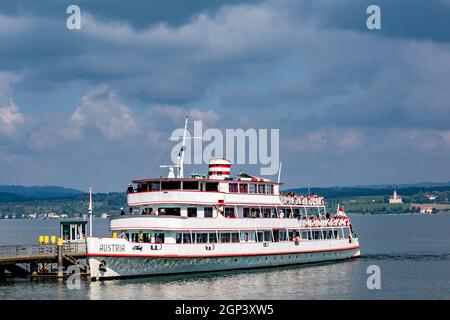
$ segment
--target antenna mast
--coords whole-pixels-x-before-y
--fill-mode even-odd
[[[90,237],[92,237],[92,225],[93,221],[92,206],[92,187],[90,187],[89,190],[89,220],[90,218],[89,225]]]
[[[278,183],[280,183],[281,174],[282,162],[280,161],[279,171],[278,176]]]
[[[187,131],[188,115],[186,115],[185,122],[185,123],[182,146],[178,157],[178,176],[179,178],[183,178],[184,176],[184,154],[186,143],[186,135]]]

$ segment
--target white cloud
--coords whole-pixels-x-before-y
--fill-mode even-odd
[[[164,106],[157,106],[151,109],[151,118],[156,117],[162,117],[170,119],[174,124],[182,126],[184,123],[184,118],[186,114],[188,114],[191,122],[198,120],[203,121],[206,126],[213,126],[218,123],[219,118],[219,114],[212,110],[211,109],[204,111],[197,108],[184,109],[184,108],[177,106],[170,106],[166,105]]]
[[[14,84],[21,80],[22,76],[20,74],[13,72],[0,70],[0,103],[4,103],[9,102],[11,98],[13,95],[13,88],[12,88]]]
[[[98,131],[105,137],[112,140],[127,138],[135,134],[139,131],[138,125],[131,108],[121,103],[115,91],[106,85],[99,85],[82,97],[80,104],[72,114],[68,122],[68,127],[65,132],[65,136],[70,139],[78,139],[86,135],[86,133],[93,129]]]
[[[25,124],[25,117],[19,111],[18,107],[11,101],[11,104],[1,107],[0,108],[0,132],[1,134],[11,138],[17,138],[21,135],[22,131],[21,125]]]

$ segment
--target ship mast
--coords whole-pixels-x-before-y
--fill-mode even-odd
[[[89,215],[89,236],[92,237],[93,218],[92,205],[92,187],[90,187],[89,190],[89,209],[88,207]]]
[[[177,165],[178,173],[178,178],[183,178],[184,176],[184,154],[186,143],[186,135],[187,131],[188,115],[186,115],[185,122],[183,138],[182,146],[180,152],[178,156],[178,167]]]

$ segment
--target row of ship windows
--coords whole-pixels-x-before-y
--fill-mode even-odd
[[[179,207],[165,207],[161,208],[158,208],[158,215],[160,215],[181,216],[181,208]],[[185,210],[187,210],[187,216],[190,217],[197,217],[197,207],[189,207]],[[205,218],[212,218],[213,216],[213,208],[211,207],[204,207],[203,209]],[[154,215],[155,213],[154,209],[152,208],[144,208],[141,213],[143,215]]]
[[[347,238],[350,232],[349,228],[340,228],[339,230],[335,229],[331,230],[302,230],[300,231],[287,229],[256,231],[226,232],[196,232],[176,233],[176,243],[180,244],[211,243],[265,242],[278,242],[289,241],[312,240],[337,239]],[[144,243],[165,243],[165,232],[134,232],[132,233],[123,233],[118,236],[133,242]]]
[[[312,231],[308,230],[300,231],[277,230],[271,231],[256,231],[258,232],[251,231],[247,232],[213,233],[176,233],[176,243],[215,243],[250,242],[280,242],[285,241],[308,240],[340,239],[348,237],[349,233],[348,227],[347,230],[343,232],[338,230],[322,230]]]
[[[138,184],[136,190],[131,186],[127,189],[128,193],[139,192],[155,191],[168,190],[188,190],[211,191],[218,191],[218,182],[208,182],[199,184],[199,182],[185,181],[162,181],[160,182],[154,182],[146,184]],[[274,186],[270,184],[242,183],[228,183],[228,188],[230,193],[239,193],[262,194],[274,194]]]
[[[229,192],[232,193],[244,193],[257,194],[255,193],[264,194],[273,194],[274,190],[272,185],[258,184],[248,183],[250,184],[244,183],[229,183]]]
[[[285,210],[273,208],[243,208],[242,214],[244,218],[275,218],[279,217],[290,218],[298,218],[302,216],[300,209],[285,209]],[[157,209],[158,215],[181,216],[181,207],[163,207]],[[223,215],[228,218],[233,217],[237,217],[236,213],[235,208],[231,207],[226,207],[223,211]],[[204,214],[204,218],[213,218],[213,207],[203,207]],[[187,217],[197,217],[197,207],[187,207]],[[143,215],[154,215],[155,213],[154,208],[144,208],[141,213]],[[321,214],[320,207],[317,212]]]

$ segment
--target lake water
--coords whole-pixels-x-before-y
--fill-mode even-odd
[[[377,216],[352,215],[352,222],[362,245],[362,258],[341,262],[244,271],[223,272],[91,282],[87,280],[81,281],[81,289],[69,289],[65,282],[54,280],[32,280],[15,278],[0,282],[0,299],[209,299],[391,299],[450,299],[450,216],[409,216],[405,215]],[[36,243],[38,236],[56,234],[60,222],[48,220],[0,220],[0,245],[24,243]],[[381,274],[381,289],[368,290],[367,285],[367,268],[372,265],[380,266]],[[108,235],[108,220],[96,219],[94,223],[94,234],[99,235]]]

